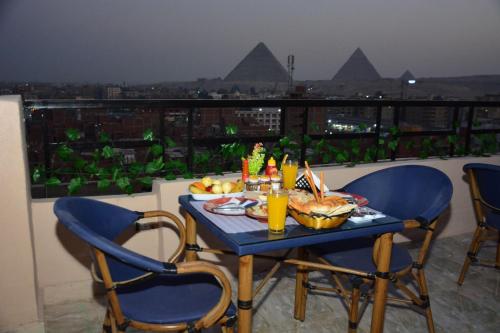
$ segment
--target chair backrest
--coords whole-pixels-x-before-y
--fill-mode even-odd
[[[346,191],[364,196],[369,200],[369,206],[394,217],[406,220],[409,219],[415,219],[429,223],[438,217],[448,206],[452,196],[453,188],[452,184],[448,176],[441,171],[431,167],[415,165],[406,165],[387,168],[369,174],[355,180],[343,187]]]
[[[120,207],[94,200],[76,197],[65,197],[57,200],[54,206],[54,212],[58,218],[59,222],[63,224],[68,230],[93,247],[98,249],[106,255],[106,259],[113,281],[123,281],[133,279],[152,271],[162,271],[163,267],[162,263],[151,258],[143,256],[127,249],[113,242],[114,239],[130,225],[140,218],[140,214]]]
[[[464,172],[472,171],[473,176],[477,185],[477,189],[476,189],[479,193],[481,199],[488,205],[495,208],[500,209],[500,166],[496,165],[479,163],[472,163],[466,164],[463,168]],[[471,184],[472,187],[472,181]]]

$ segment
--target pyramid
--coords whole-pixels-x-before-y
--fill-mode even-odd
[[[415,80],[415,78],[413,74],[408,70],[407,70],[401,75],[400,80],[401,80],[406,82],[410,80]]]
[[[225,78],[225,81],[257,81],[280,82],[284,82],[288,81],[288,73],[264,43],[260,42]]]
[[[372,81],[381,79],[382,78],[360,48],[357,48],[342,67],[339,70],[335,75],[332,80],[337,81]]]

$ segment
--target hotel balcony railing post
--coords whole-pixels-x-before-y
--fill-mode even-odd
[[[46,174],[49,178],[51,175],[51,153],[49,137],[49,131],[48,126],[49,122],[48,119],[52,119],[52,109],[45,109],[40,111],[42,112],[41,116],[42,120],[43,118],[42,131],[43,148],[44,154],[43,152],[44,160],[44,165]]]
[[[159,123],[159,137],[158,141],[162,148],[162,155],[165,162],[166,160],[166,156],[165,135],[166,137],[165,130],[165,121],[164,123],[165,117],[165,111],[162,107],[162,109],[158,111]]]
[[[194,108],[190,108],[188,112],[187,131],[187,150],[186,163],[189,171],[192,172],[194,168],[193,163],[194,148],[193,145],[193,136],[194,124],[193,119],[195,110]]]
[[[309,109],[310,108],[306,107],[304,109],[302,123],[302,133],[300,155],[300,165],[304,165],[305,162],[307,157],[306,154],[306,150],[307,148],[305,143],[304,136],[308,134],[308,127]]]
[[[456,136],[458,129],[459,131],[460,125],[458,124],[459,114],[459,107],[457,106],[455,106],[453,110],[452,123],[452,130]],[[449,147],[449,155],[450,157],[454,155],[455,153],[455,148],[456,150],[455,144],[451,140]]]
[[[470,152],[471,140],[473,124],[474,114],[474,106],[469,106],[468,116],[466,133],[464,134],[466,135],[465,140],[465,153],[467,156]]]
[[[378,161],[379,149],[380,129],[381,129],[382,109],[382,105],[378,104],[380,105],[377,105],[376,124],[375,135],[375,155],[373,159],[374,162]]]
[[[286,121],[288,116],[287,113],[287,107],[280,107],[281,111],[280,112],[280,131],[279,135],[283,138],[286,134]]]
[[[397,104],[394,110],[393,119],[393,125],[395,128],[399,128],[400,113],[401,105]],[[394,150],[391,150],[391,154],[390,158],[392,162],[393,161],[396,159],[398,147],[400,145],[396,146]]]

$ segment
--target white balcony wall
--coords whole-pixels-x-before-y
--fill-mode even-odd
[[[42,308],[37,297],[37,284],[33,245],[34,241],[31,220],[30,191],[28,185],[30,181],[27,168],[27,158],[23,114],[21,110],[21,100],[19,96],[0,96],[0,170],[1,180],[0,203],[0,265],[1,269],[0,278],[0,329],[24,325],[29,325],[34,327],[41,326]]]
[[[43,199],[31,200],[29,190],[29,178],[27,167],[24,127],[22,120],[21,102],[18,97],[0,97],[0,114],[2,118],[0,125],[0,169],[2,181],[0,220],[2,225],[0,236],[0,263],[3,270],[0,279],[0,329],[23,325],[39,325],[44,303],[56,303],[73,299],[89,298],[99,291],[92,282],[89,272],[88,247],[58,224],[52,211],[55,199]],[[401,161],[359,165],[350,169],[342,166],[316,168],[315,171],[324,171],[327,185],[331,188],[337,188],[363,175],[387,167],[404,164],[415,164],[431,166],[440,169],[450,177],[454,186],[454,195],[449,209],[438,227],[437,238],[471,232],[475,225],[469,191],[462,169],[464,164],[474,162],[500,164],[500,155],[487,158],[466,157],[447,160],[435,159]],[[161,209],[170,211],[182,217],[177,201],[178,196],[186,193],[190,180],[180,180],[172,181],[156,180],[151,193],[142,194],[94,197],[96,199],[115,204],[134,210],[143,211]],[[125,243],[126,247],[163,260],[177,247],[177,236],[170,230],[156,230],[143,232]],[[220,243],[201,227],[199,244],[220,247]],[[237,263],[235,257],[226,257],[223,262],[230,268],[225,271],[234,275]],[[203,253],[202,258],[218,262],[223,259]],[[268,262],[257,262],[256,272],[266,269]],[[236,179],[239,174],[228,174],[223,178]],[[396,239],[402,241],[404,236]],[[464,256],[467,250],[463,248]]]

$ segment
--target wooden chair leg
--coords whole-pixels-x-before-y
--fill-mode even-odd
[[[118,333],[115,319],[112,312],[112,309],[108,306],[106,310],[106,313],[103,324],[103,328],[102,332],[105,333]]]
[[[351,302],[349,308],[349,314],[348,333],[356,333],[359,319],[359,307],[360,293],[360,289],[362,282],[362,278],[355,278],[351,281],[352,285]]]
[[[496,269],[500,269],[500,231],[498,231],[497,247],[496,256],[496,260],[495,267]]]
[[[462,286],[465,276],[469,268],[472,261],[471,257],[472,257],[476,256],[480,246],[480,239],[484,228],[478,226],[475,231],[467,254],[458,280],[457,283]]]
[[[223,333],[234,333],[234,326],[232,326],[222,325],[221,328]]]
[[[308,271],[307,267],[300,265],[297,266],[296,275],[295,300],[294,311],[294,318],[298,320],[305,321],[305,315],[307,299],[308,290],[306,286],[308,282]],[[302,260],[307,260],[307,252],[302,248],[298,248],[298,258]]]
[[[102,333],[112,333],[112,325],[110,315],[110,313],[109,306],[106,310],[105,318],[104,319]]]
[[[425,274],[422,268],[418,270],[417,274],[418,280],[418,284],[420,291],[420,298],[424,303],[422,307],[424,308],[429,333],[435,333],[435,331],[432,314],[430,302],[428,293],[428,289]]]

